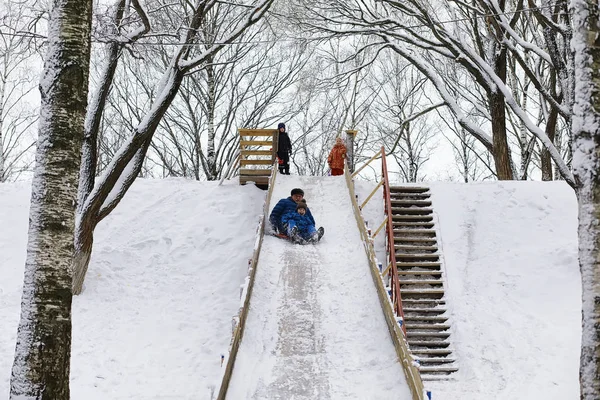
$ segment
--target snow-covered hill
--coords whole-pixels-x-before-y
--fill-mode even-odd
[[[208,399],[221,374],[220,357],[230,343],[231,319],[239,305],[239,286],[246,276],[247,259],[251,254],[257,220],[265,193],[251,186],[241,187],[232,182],[224,186],[174,179],[158,181],[138,180],[119,208],[99,226],[85,292],[74,300],[73,323],[72,394],[73,400],[116,399]],[[578,399],[580,293],[576,233],[576,202],[573,192],[565,183],[493,182],[476,184],[432,184],[432,189],[444,254],[448,300],[453,332],[452,339],[460,369],[452,382],[427,382],[435,400],[496,399]],[[0,184],[0,366],[0,397],[7,396],[17,326],[26,241],[29,194],[28,184]],[[375,224],[380,224],[381,207],[369,204],[362,213]],[[366,197],[375,185],[360,182],[356,189]]]
[[[98,226],[93,256],[82,295],[75,298],[73,306],[72,399],[84,400],[161,399],[210,399],[212,385],[219,384],[221,355],[227,351],[231,336],[231,321],[239,306],[240,285],[244,280],[265,192],[253,186],[237,186],[234,182],[219,187],[214,183],[171,179],[167,180],[138,180],[115,211]],[[0,341],[0,398],[7,398],[17,325],[27,236],[29,189],[25,184],[1,184],[0,189]]]
[[[483,399],[510,400],[533,399],[555,400],[579,399],[578,367],[579,363],[581,304],[581,286],[577,255],[577,205],[574,191],[564,182],[491,182],[470,184],[432,184],[433,204],[438,216],[447,281],[446,290],[451,317],[453,341],[460,368],[455,381],[427,384],[437,395],[434,399]]]

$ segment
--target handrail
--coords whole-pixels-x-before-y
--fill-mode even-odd
[[[387,293],[382,281],[380,272],[376,261],[374,248],[367,231],[365,223],[358,206],[351,175],[348,171],[347,165],[345,165],[344,173],[355,217],[367,256],[369,263],[369,267],[377,292],[387,326],[399,361],[403,368],[404,373],[412,395],[413,400],[424,400],[424,389],[419,370],[415,367],[405,339],[405,332],[400,329]]]
[[[396,263],[395,246],[393,231],[393,222],[391,204],[391,197],[388,174],[384,147],[382,146],[381,150],[382,158],[382,180],[384,183],[384,191],[383,189],[385,208],[385,213],[387,217],[387,248],[391,264],[392,284],[392,299],[396,315],[402,318],[404,322],[404,317],[402,303],[397,265]],[[404,323],[402,323],[402,330],[406,336],[406,328]]]
[[[386,216],[379,227],[378,228],[374,233],[372,236],[373,240],[375,238],[384,227],[386,225],[389,218]]]
[[[370,159],[357,170],[353,173],[352,173],[351,177],[353,178],[369,164],[377,158],[381,153],[381,151],[379,151]]]
[[[359,207],[360,210],[362,210],[366,205],[379,188],[383,185],[383,180],[378,183],[378,184],[364,201]]]
[[[265,225],[268,220],[268,216],[273,189],[278,170],[277,165],[274,165],[269,181],[269,186],[263,207],[263,214],[260,216],[253,255],[249,268],[249,277],[242,306],[239,312],[239,321],[236,326],[233,335],[230,350],[218,395],[216,400],[225,400],[226,395],[231,378],[237,354],[242,338],[249,309],[251,297],[256,275],[256,271],[261,249],[264,236]]]

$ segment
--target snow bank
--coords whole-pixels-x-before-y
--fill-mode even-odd
[[[577,202],[572,190],[565,182],[490,182],[465,184],[431,184],[433,206],[439,218],[439,230],[445,263],[447,299],[450,311],[452,330],[451,338],[460,369],[454,381],[425,383],[437,400],[494,398],[498,400],[527,399],[579,399],[578,368],[579,364],[581,304],[581,286],[577,255]]]
[[[247,259],[251,256],[256,226],[266,193],[253,186],[238,186],[234,182],[222,186],[179,179],[164,180],[138,180],[120,205],[97,229],[94,251],[83,294],[74,300],[73,311],[72,398],[90,400],[99,399],[210,399],[212,388],[220,378],[220,358],[227,350],[231,337],[231,320],[239,306],[239,288],[246,275]],[[26,242],[29,187],[23,184],[2,184],[0,188],[0,225],[10,228],[0,230],[0,371],[0,398],[7,395],[18,321]]]

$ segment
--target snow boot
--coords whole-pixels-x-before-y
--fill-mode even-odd
[[[317,241],[320,241],[322,237],[324,234],[324,229],[323,227],[319,227],[317,231],[318,235],[318,237]]]
[[[304,240],[298,233],[298,228],[299,227],[295,226],[291,229],[290,234],[290,238],[293,243],[299,244],[303,244]]]

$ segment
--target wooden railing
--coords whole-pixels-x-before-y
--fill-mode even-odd
[[[393,228],[393,222],[391,202],[391,196],[388,173],[385,154],[385,150],[382,146],[381,152],[382,156],[382,170],[383,192],[385,212],[387,220],[386,228],[387,232],[387,253],[389,256],[390,271],[391,279],[390,286],[392,291],[391,296],[396,315],[402,319],[402,330],[406,336],[406,330],[404,322],[404,318],[398,271],[396,261],[395,246]]]
[[[379,269],[377,265],[372,239],[369,234],[357,200],[354,188],[354,184],[346,164],[345,173],[345,177],[358,228],[362,239],[369,263],[369,268],[376,288],[387,326],[399,360],[403,368],[412,396],[413,400],[424,400],[425,398],[423,385],[419,371],[414,364],[405,337],[405,333],[398,323],[395,312],[395,305],[391,303],[386,289],[383,283]],[[385,180],[384,187],[389,191],[389,184]],[[391,226],[391,219],[386,217],[388,227]],[[382,148],[382,157],[385,161],[385,156]],[[385,177],[387,180],[387,171],[385,170]],[[387,210],[392,211],[388,204]],[[392,238],[392,248],[393,246],[393,236]]]
[[[256,234],[256,239],[252,257],[249,264],[248,277],[248,282],[242,293],[243,303],[238,314],[238,320],[234,330],[225,369],[217,399],[220,400],[225,400],[232,374],[237,354],[242,338],[249,310],[251,297],[256,275],[256,271],[258,263],[264,235],[265,225],[268,221],[268,216],[272,194],[278,169],[274,164],[269,180],[267,193],[263,207],[263,214],[260,216]]]

